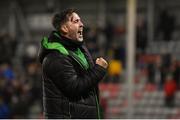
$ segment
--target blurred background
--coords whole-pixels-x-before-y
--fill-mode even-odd
[[[41,67],[37,59],[38,50],[42,37],[48,35],[53,29],[51,23],[51,18],[54,12],[60,11],[66,8],[71,7],[78,9],[81,18],[84,24],[84,39],[93,57],[103,56],[109,63],[108,73],[105,79],[99,84],[100,92],[100,99],[101,111],[103,118],[160,118],[167,119],[180,118],[180,42],[180,0],[137,0],[136,3],[135,19],[133,36],[134,58],[130,61],[135,63],[132,67],[132,79],[128,79],[127,60],[127,52],[129,48],[128,33],[127,27],[128,23],[128,0],[1,0],[0,3],[0,88],[0,118],[43,118],[42,106]]]

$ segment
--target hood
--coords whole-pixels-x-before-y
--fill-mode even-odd
[[[46,55],[53,51],[58,51],[54,49],[49,49],[43,45],[43,42],[44,38],[46,38],[47,42],[50,43],[54,43],[52,44],[56,43],[60,43],[61,44],[66,48],[73,51],[74,50],[75,50],[83,45],[83,42],[81,42],[69,39],[65,37],[60,35],[57,31],[53,31],[47,39],[47,37],[44,37],[41,41],[41,43],[39,49],[38,58],[40,63],[42,63],[44,58],[45,58]],[[64,50],[62,51],[66,53],[66,51]]]

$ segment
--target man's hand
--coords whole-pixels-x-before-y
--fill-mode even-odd
[[[108,66],[108,64],[106,60],[101,57],[96,59],[96,64],[97,64],[105,68],[105,70]]]

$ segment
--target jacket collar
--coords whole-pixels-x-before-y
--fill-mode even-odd
[[[83,42],[81,42],[67,38],[64,36],[60,35],[60,33],[56,31],[54,31],[50,34],[49,38],[50,42],[59,42],[69,49],[74,50],[75,50],[83,45]]]

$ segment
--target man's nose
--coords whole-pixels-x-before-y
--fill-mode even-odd
[[[80,21],[80,27],[84,27],[84,23],[83,25],[82,21]]]

